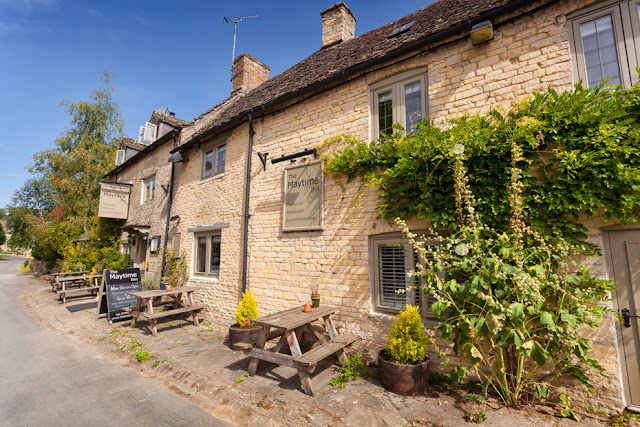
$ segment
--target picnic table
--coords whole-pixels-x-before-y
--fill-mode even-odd
[[[191,313],[192,320],[195,326],[199,325],[196,312],[204,308],[204,304],[194,304],[192,293],[198,289],[197,287],[182,286],[174,288],[170,291],[160,290],[152,290],[129,293],[138,299],[135,307],[127,307],[123,308],[132,315],[131,328],[135,327],[136,322],[140,320],[149,320],[151,332],[155,338],[157,335],[156,323],[158,318],[176,315],[182,313]],[[153,309],[171,304],[173,309],[169,310],[157,311]],[[182,300],[182,294],[186,294],[186,302]],[[168,298],[163,301],[163,296]],[[142,308],[143,302],[146,306]]]
[[[71,271],[65,272],[53,273],[50,275],[54,279],[50,279],[51,287],[52,285],[52,290],[55,291],[58,287],[58,278],[60,278],[70,276],[75,276],[84,275],[90,273],[90,272],[91,271],[88,270],[84,271]]]
[[[260,360],[297,368],[303,391],[310,396],[314,395],[310,374],[314,372],[318,362],[336,353],[342,365],[345,359],[344,348],[356,340],[357,336],[350,334],[338,334],[330,316],[339,309],[331,306],[324,306],[314,309],[310,312],[303,312],[303,305],[286,310],[258,317],[251,321],[263,327],[256,343],[237,343],[236,346],[242,349],[251,357],[248,372],[251,376],[255,375]],[[305,353],[302,353],[299,342],[303,339],[321,343]],[[265,349],[266,340],[281,335],[277,345],[270,349]],[[311,323],[321,318],[323,319],[324,331]],[[291,355],[279,353],[285,343],[287,342]]]
[[[66,306],[66,300],[67,294],[81,292],[90,291],[92,296],[99,287],[98,280],[102,277],[102,274],[96,274],[94,275],[86,275],[62,277],[56,277],[55,284],[56,289],[54,290],[58,293],[60,301],[61,299]]]

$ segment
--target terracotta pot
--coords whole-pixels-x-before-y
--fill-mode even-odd
[[[391,361],[385,350],[381,350],[379,354],[378,362],[381,372],[381,382],[384,388],[387,390],[400,395],[419,395],[424,393],[428,385],[429,361],[428,355],[422,363],[410,365],[396,364]]]
[[[238,327],[236,323],[229,328],[229,342],[232,349],[236,350],[234,345],[239,342],[256,342],[260,334],[262,327],[259,325],[253,325],[248,327],[242,328]]]

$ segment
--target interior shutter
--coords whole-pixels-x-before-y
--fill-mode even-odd
[[[398,293],[397,290],[405,290],[407,286],[407,281],[406,254],[402,245],[395,244],[378,246],[379,268],[379,297],[381,306],[404,309],[406,305],[408,293]]]

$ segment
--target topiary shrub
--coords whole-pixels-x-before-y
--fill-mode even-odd
[[[415,364],[423,361],[426,356],[426,352],[429,342],[418,307],[409,305],[395,317],[390,329],[386,350],[387,354],[391,357],[392,362],[400,364]]]
[[[254,294],[251,290],[247,290],[244,294],[236,309],[236,322],[238,326],[242,328],[252,326],[251,319],[259,317],[258,304],[257,300]]]

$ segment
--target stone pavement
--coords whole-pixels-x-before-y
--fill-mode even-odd
[[[66,307],[61,304],[46,281],[35,279],[23,281],[29,288],[24,299],[26,305],[43,324],[61,333],[61,339],[79,339],[93,344],[108,357],[120,358],[123,363],[148,375],[162,380],[167,386],[221,419],[238,425],[263,426],[335,425],[366,426],[396,426],[419,425],[442,426],[474,425],[465,421],[465,414],[484,410],[487,418],[483,426],[576,426],[575,421],[554,417],[552,408],[530,407],[518,411],[503,407],[496,400],[489,400],[487,407],[477,404],[466,398],[467,392],[451,393],[435,387],[426,395],[417,397],[403,397],[385,391],[377,379],[360,379],[340,388],[329,385],[331,378],[336,375],[331,364],[337,360],[335,356],[319,365],[312,379],[317,396],[311,398],[302,392],[296,370],[262,361],[255,377],[245,377],[249,362],[244,353],[230,350],[225,340],[228,325],[210,325],[206,322],[197,328],[181,317],[173,320],[169,317],[159,321],[157,338],[153,337],[147,328],[147,322],[140,322],[134,330],[128,322],[109,325],[105,318],[95,319],[96,300],[89,297],[71,298]],[[592,418],[583,416],[582,425],[603,425]],[[137,362],[136,355],[144,356],[145,349],[150,354],[144,363]]]

